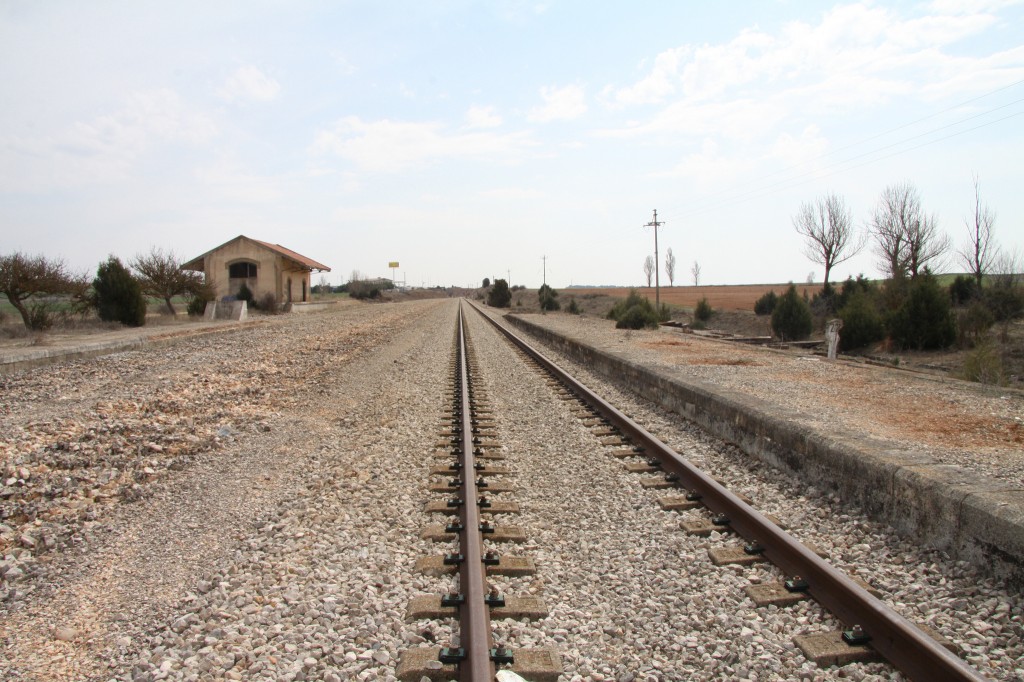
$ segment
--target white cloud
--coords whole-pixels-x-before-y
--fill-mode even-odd
[[[318,132],[311,148],[312,153],[332,153],[348,160],[363,168],[378,171],[396,171],[447,158],[485,158],[491,161],[518,157],[533,142],[524,133],[499,134],[488,132],[446,133],[441,124],[426,122],[407,122],[387,120],[365,122],[358,117],[351,116],[341,119],[332,129]]]
[[[989,29],[997,19],[984,11],[997,3],[947,0],[933,4],[934,14],[903,19],[890,9],[862,3],[837,6],[821,15],[818,23],[790,22],[772,34],[756,28],[743,30],[732,39],[721,44],[685,45],[662,51],[644,76],[629,86],[603,89],[603,97],[610,107],[662,105],[644,120],[624,125],[617,133],[632,135],[669,131],[697,136],[712,135],[741,138],[764,132],[788,119],[871,108],[908,93],[953,96],[977,93],[1021,77],[1024,67],[1024,51],[1006,51],[995,57],[966,57],[948,50],[949,46]],[[977,72],[979,79],[961,77],[965,73]]]
[[[610,93],[616,102],[625,105],[636,105],[660,102],[675,92],[680,82],[679,70],[680,64],[693,52],[690,47],[686,46],[667,50],[657,55],[654,65],[649,74],[633,85]],[[604,92],[609,93],[608,88]]]
[[[119,110],[90,120],[75,122],[69,129],[48,137],[30,138],[21,136],[4,139],[0,144],[4,151],[0,156],[0,181],[9,189],[22,189],[33,191],[107,182],[126,178],[137,161],[142,155],[164,144],[172,142],[199,145],[212,139],[219,133],[216,124],[208,117],[187,108],[176,92],[169,88],[131,93]]]
[[[583,88],[577,85],[570,85],[562,88],[550,87],[542,87],[540,93],[544,104],[530,110],[528,120],[536,122],[549,122],[555,120],[570,120],[580,117],[587,111],[587,107]]]
[[[244,100],[267,101],[275,99],[280,91],[280,84],[274,79],[268,76],[255,66],[247,65],[239,68],[226,80],[219,93],[222,98],[229,101]]]
[[[466,123],[469,128],[490,128],[499,127],[502,123],[502,119],[491,106],[472,106],[466,114]]]

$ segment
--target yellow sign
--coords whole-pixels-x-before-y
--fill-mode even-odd
[[[399,266],[399,262],[395,261],[391,262],[390,261],[388,267],[392,269],[398,268]]]

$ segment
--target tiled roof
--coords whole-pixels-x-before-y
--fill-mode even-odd
[[[224,243],[185,263],[181,267],[186,270],[203,270],[205,258],[210,254],[237,240],[246,239],[272,251],[298,264],[313,270],[331,272],[330,267],[282,246],[250,238],[243,235],[239,236]]]

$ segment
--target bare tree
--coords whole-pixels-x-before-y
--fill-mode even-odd
[[[796,230],[805,240],[805,255],[812,261],[824,266],[824,288],[828,290],[830,274],[834,266],[851,258],[864,247],[864,239],[853,227],[852,213],[841,196],[834,194],[828,194],[811,203],[804,203],[792,220]]]
[[[907,271],[905,259],[906,247],[905,243],[908,226],[920,216],[920,202],[915,188],[907,182],[886,187],[881,196],[870,221],[870,229],[876,241],[876,252],[887,275],[891,278],[905,277]]]
[[[18,252],[0,257],[0,291],[20,314],[25,325],[29,330],[49,326],[46,315],[37,314],[45,308],[46,303],[37,303],[30,308],[28,301],[34,297],[40,298],[57,295],[70,295],[84,299],[89,279],[84,275],[77,275],[70,272],[62,259],[48,259],[41,255],[32,257]]]
[[[674,280],[676,265],[676,258],[670,246],[667,250],[665,258],[665,265],[666,273],[670,281],[670,286],[674,286]]]
[[[162,299],[171,315],[177,314],[171,301],[175,296],[186,295],[195,292],[203,277],[200,273],[182,270],[181,264],[173,252],[153,247],[148,254],[138,254],[130,262],[130,266],[136,272],[144,295]]]
[[[933,271],[941,267],[946,253],[951,249],[949,236],[939,231],[937,220],[934,214],[929,216],[923,215],[912,226],[906,237],[906,264],[912,278],[917,277],[927,266]]]
[[[654,256],[648,255],[645,259],[643,266],[643,270],[646,278],[647,287],[650,287],[655,267]]]
[[[691,273],[694,284],[694,286],[699,286],[701,271],[701,267],[696,259],[691,266]]]
[[[973,218],[965,220],[970,242],[958,251],[961,262],[975,278],[979,290],[981,289],[983,277],[992,267],[994,261],[998,259],[998,248],[994,240],[994,233],[995,215],[987,205],[982,204],[980,197],[980,189],[978,177],[974,176],[975,208]]]
[[[868,224],[876,242],[876,252],[887,275],[894,278],[907,276],[916,277],[931,262],[938,263],[949,248],[949,240],[947,236],[939,232],[936,217],[922,214],[919,193],[912,184],[906,182],[888,186],[883,192]]]

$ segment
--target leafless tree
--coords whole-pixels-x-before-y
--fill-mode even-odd
[[[172,315],[176,314],[171,300],[176,296],[194,293],[202,280],[202,274],[195,272],[182,270],[180,262],[173,252],[153,247],[148,254],[138,254],[130,262],[130,266],[136,272],[144,294],[164,301],[168,311]]]
[[[968,244],[957,251],[961,262],[975,278],[979,291],[982,285],[983,276],[992,268],[994,261],[998,259],[998,248],[994,240],[995,213],[986,205],[981,203],[979,182],[976,175],[974,179],[975,199],[975,208],[973,217],[965,220],[969,238]]]
[[[864,238],[853,226],[852,213],[841,196],[834,194],[828,194],[811,203],[804,203],[793,218],[793,224],[796,230],[805,240],[805,255],[812,261],[824,266],[824,287],[828,289],[831,270],[838,264],[846,261],[860,251],[864,245]]]
[[[48,259],[43,256],[28,256],[19,252],[8,255],[0,256],[0,291],[20,314],[25,326],[30,329],[39,328],[45,321],[45,316],[34,315],[29,303],[30,298],[59,295],[69,295],[83,299],[88,286],[88,278],[84,275],[77,275],[70,272],[62,259]],[[46,306],[42,302],[35,306]]]
[[[649,255],[644,260],[643,269],[646,279],[647,287],[651,286],[652,279],[655,267],[655,262],[653,256]]]
[[[691,273],[694,284],[694,286],[699,286],[701,271],[701,267],[696,259],[691,266]]]
[[[883,192],[870,220],[869,227],[876,241],[876,252],[887,275],[894,278],[909,275],[915,278],[929,264],[938,264],[949,248],[949,240],[947,236],[939,232],[936,217],[922,214],[920,199],[917,189],[909,182],[888,186]]]
[[[911,227],[906,239],[906,264],[912,278],[917,277],[927,266],[933,271],[941,267],[946,253],[950,250],[951,244],[949,236],[939,231],[936,215],[929,216],[923,215]]]
[[[670,246],[666,251],[665,264],[666,273],[670,281],[670,286],[674,286],[674,280],[676,265],[676,258]]]

